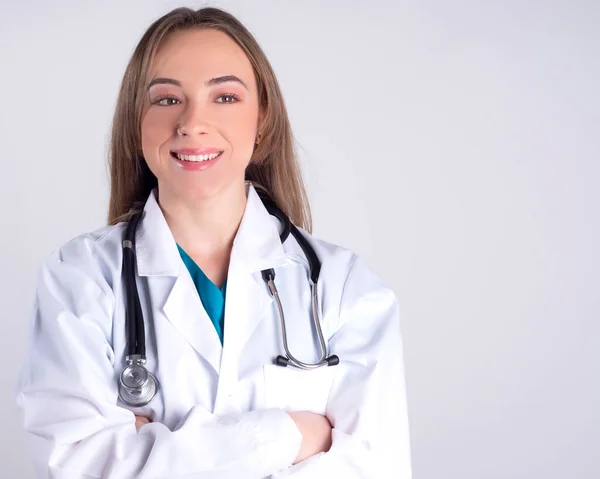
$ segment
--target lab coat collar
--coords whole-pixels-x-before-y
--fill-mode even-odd
[[[264,206],[253,185],[247,181],[246,185],[247,199],[246,209],[234,240],[232,249],[231,262],[235,264],[243,265],[246,270],[251,272],[282,265],[286,260],[283,246],[281,242],[278,226],[281,226],[278,220],[271,216]]]
[[[284,250],[280,240],[278,226],[279,222],[269,214],[259,197],[253,185],[247,182],[246,187],[247,201],[244,213],[238,230],[234,239],[230,262],[238,267],[251,272],[282,265],[286,262]],[[139,276],[178,276],[183,265],[175,240],[157,201],[156,195],[157,190],[153,189],[148,198],[144,208],[144,214],[138,226],[136,236],[136,252],[138,272]]]

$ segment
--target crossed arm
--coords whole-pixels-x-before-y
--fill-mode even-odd
[[[143,425],[130,411],[117,406],[117,393],[109,341],[111,301],[90,278],[73,266],[52,257],[41,270],[34,313],[30,348],[17,391],[17,402],[24,414],[24,423],[38,478],[121,478],[194,477],[259,479],[269,475],[276,477],[343,477],[350,479],[410,478],[410,461],[398,315],[395,299],[362,264],[355,262],[347,281],[339,312],[341,326],[330,340],[330,351],[343,359],[342,369],[332,388],[325,417],[310,413],[287,413],[280,409],[248,412],[225,417],[213,416],[200,406],[193,407],[173,432],[160,423],[148,423],[138,431],[135,425]]]

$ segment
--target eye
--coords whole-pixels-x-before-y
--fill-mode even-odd
[[[162,106],[171,106],[180,102],[177,98],[170,96],[161,96],[163,97],[159,97],[152,101],[152,104],[154,104]]]
[[[219,103],[234,103],[240,101],[240,97],[238,95],[232,94],[223,94],[218,97],[216,101]],[[220,99],[224,99],[223,101],[219,101]]]

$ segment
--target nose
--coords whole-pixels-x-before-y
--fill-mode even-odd
[[[198,102],[189,101],[180,118],[177,125],[176,132],[179,135],[195,136],[205,134],[207,134],[211,127],[211,122],[209,116],[208,108],[207,108]]]

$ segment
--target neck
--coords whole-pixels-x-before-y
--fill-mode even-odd
[[[229,257],[235,236],[239,227],[246,205],[246,194],[245,185],[242,181],[240,185],[236,184],[213,197],[191,199],[183,197],[166,188],[159,188],[159,204],[175,240],[193,259],[198,260],[204,258]]]

